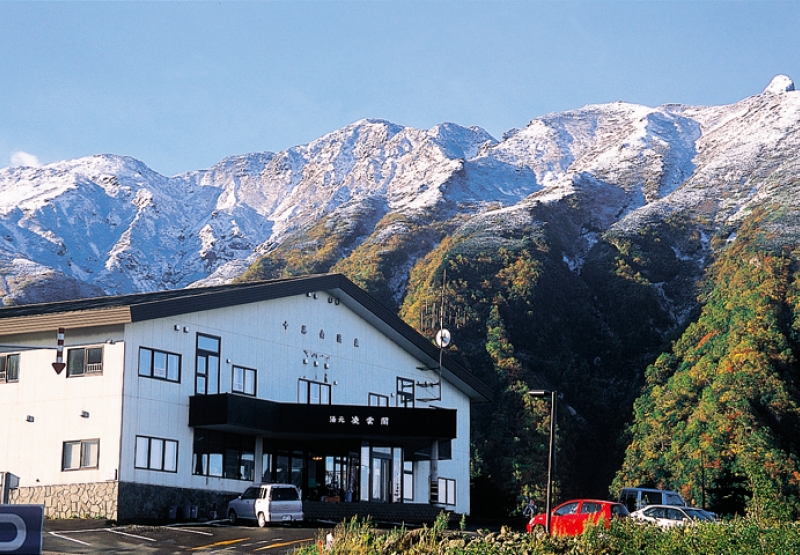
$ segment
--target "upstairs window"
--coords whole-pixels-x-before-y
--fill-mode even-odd
[[[298,386],[298,402],[302,404],[322,404],[327,405],[331,404],[331,385],[327,383],[311,381],[304,379],[299,379]]]
[[[385,395],[373,393],[368,393],[368,406],[376,406],[389,407],[389,396]]]
[[[17,382],[19,379],[19,354],[10,354],[8,355],[0,355],[0,383],[4,383]]]
[[[143,347],[140,347],[139,354],[139,375],[142,376],[180,383],[180,375],[181,359],[180,355]]]
[[[67,376],[80,376],[96,374],[102,374],[103,368],[103,347],[69,348],[67,359]]]
[[[232,391],[235,393],[240,393],[253,396],[256,396],[256,370],[254,369],[236,366],[232,366]]]
[[[221,339],[218,337],[197,333],[196,360],[196,394],[215,394],[219,393],[220,366],[220,347]]]
[[[396,402],[396,407],[413,408],[415,401],[415,384],[414,380],[400,377],[397,377]]]

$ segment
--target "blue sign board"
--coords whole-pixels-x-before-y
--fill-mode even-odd
[[[44,506],[40,505],[0,505],[0,555],[13,554],[40,555],[42,551],[42,539]]]

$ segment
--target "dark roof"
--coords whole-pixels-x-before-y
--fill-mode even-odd
[[[137,322],[189,313],[233,306],[321,291],[329,292],[349,308],[417,357],[430,362],[432,367],[438,365],[439,349],[431,342],[343,275],[339,274],[322,274],[266,281],[250,282],[118,296],[113,296],[6,307],[0,308],[0,321],[9,318],[35,318],[39,316],[118,308],[127,308],[130,312],[130,322]],[[475,400],[489,400],[492,395],[490,388],[469,371],[444,353],[442,357],[442,369],[447,379],[467,392]]]

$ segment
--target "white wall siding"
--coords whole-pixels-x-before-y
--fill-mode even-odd
[[[67,377],[65,369],[59,376],[54,370],[56,335],[54,329],[48,350],[20,350],[20,374],[18,383],[0,384],[0,404],[5,424],[0,428],[0,470],[11,472],[20,477],[20,487],[33,487],[46,484],[64,484],[113,480],[117,479],[121,423],[121,401],[124,343],[107,344],[106,340],[119,334],[117,330],[97,330],[93,334],[67,335],[66,346],[103,346],[103,370],[101,375]],[[62,470],[63,442],[99,439],[99,468],[67,471]],[[28,416],[33,417],[33,422],[26,422]],[[35,346],[26,340],[25,346]],[[88,413],[88,417],[81,417],[82,412]]]

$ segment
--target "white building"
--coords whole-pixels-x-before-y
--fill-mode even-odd
[[[308,515],[335,504],[313,502],[339,499],[338,509],[357,514],[381,509],[402,518],[404,509],[433,505],[459,513],[469,513],[470,403],[488,399],[489,389],[461,366],[439,352],[436,347],[343,276],[334,274],[274,281],[0,308],[0,404],[5,423],[0,429],[0,471],[19,477],[18,487],[9,493],[11,503],[44,503],[46,517],[102,517],[121,520],[167,517],[187,506],[197,507],[200,517],[223,513],[226,501],[255,481],[293,482],[302,489]],[[64,328],[63,371],[55,372],[59,328]]]

